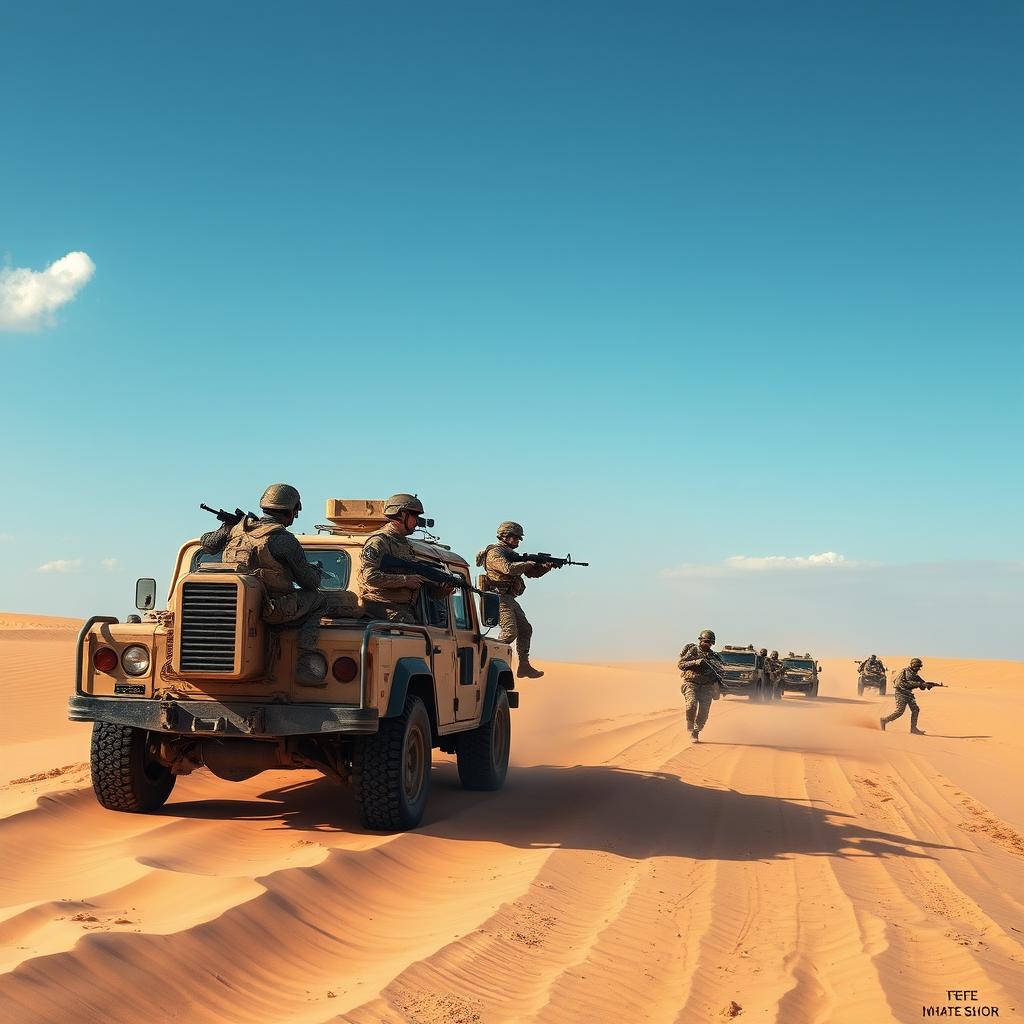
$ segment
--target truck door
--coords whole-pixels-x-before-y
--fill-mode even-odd
[[[451,597],[451,616],[456,645],[457,691],[457,707],[456,718],[460,721],[474,720],[479,717],[482,698],[480,655],[480,645],[477,640],[478,633],[474,619],[475,612],[473,603],[467,590],[456,590]],[[460,572],[464,577],[468,579],[465,573]]]
[[[433,649],[433,665],[438,725],[442,727],[453,725],[456,719],[457,684],[456,643],[451,626],[451,617],[448,598],[438,598],[426,586],[420,592],[422,621],[429,627]]]

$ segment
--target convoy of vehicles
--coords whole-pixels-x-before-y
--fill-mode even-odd
[[[721,681],[724,693],[746,694],[752,702],[769,702],[774,699],[774,688],[768,676],[764,658],[750,645],[742,646],[724,645],[718,653],[723,664]]]

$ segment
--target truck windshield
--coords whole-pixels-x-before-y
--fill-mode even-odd
[[[752,652],[743,652],[721,651],[720,656],[727,665],[738,665],[751,666],[755,664],[755,654]]]
[[[343,550],[329,549],[305,548],[305,552],[308,562],[321,566],[322,574],[321,590],[330,591],[346,590],[350,577],[351,561],[347,552]],[[193,573],[200,564],[220,562],[221,554],[208,554],[200,549],[192,557],[190,568]]]
[[[809,671],[813,671],[814,667],[814,661],[803,659],[787,659],[789,658],[783,660],[783,664],[787,667]]]

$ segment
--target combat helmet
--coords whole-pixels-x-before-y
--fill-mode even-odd
[[[299,491],[291,485],[282,483],[274,483],[267,487],[260,500],[260,508],[266,510],[273,510],[286,511],[296,515],[302,509]]]
[[[408,513],[420,516],[424,513],[424,506],[417,496],[406,493],[398,493],[389,497],[384,503],[383,512],[386,517],[396,517],[404,513]]]
[[[700,632],[697,640],[705,639],[705,638],[709,639],[713,645],[716,641],[716,637],[714,631],[709,629],[705,629]]]
[[[524,532],[523,528],[520,524],[513,521],[503,521],[498,527],[496,533],[498,539],[501,540],[510,535],[517,537],[522,540],[524,536]]]
[[[764,657],[768,655],[768,652],[766,648],[762,648],[758,650],[758,655]]]
[[[916,657],[911,659],[909,666],[912,669],[918,669],[923,667],[923,661],[919,658]]]

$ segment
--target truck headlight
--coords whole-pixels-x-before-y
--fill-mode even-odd
[[[121,659],[121,665],[126,673],[133,676],[139,676],[148,672],[150,665],[150,653],[146,647],[139,645],[131,645],[122,652]]]

